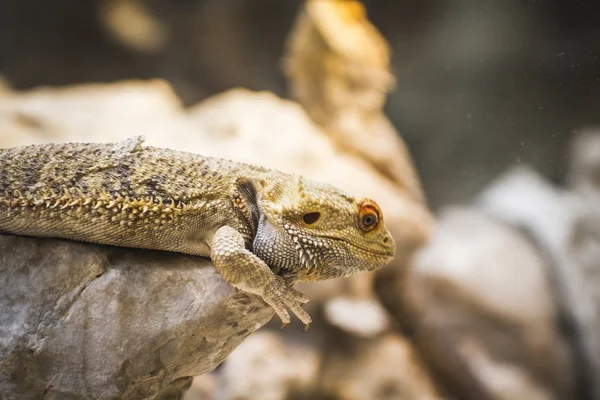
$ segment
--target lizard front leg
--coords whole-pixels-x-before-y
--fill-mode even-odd
[[[273,308],[283,323],[282,328],[288,325],[290,321],[289,315],[285,308],[286,305],[305,325],[305,330],[309,327],[312,318],[300,306],[308,302],[308,298],[296,290],[283,278],[273,273],[267,264],[254,254],[245,248],[243,236],[236,230],[228,226],[223,226],[217,230],[212,240],[211,253],[211,259],[215,267],[227,282],[241,291],[258,295]]]

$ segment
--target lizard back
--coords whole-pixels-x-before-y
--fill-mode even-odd
[[[250,235],[251,226],[244,199],[237,200],[243,207],[232,207],[232,189],[238,179],[248,179],[268,173],[269,169],[168,149],[142,146],[143,140],[137,137],[124,142],[108,144],[89,143],[36,145],[0,150],[0,232],[41,237],[54,237],[124,246],[176,251],[190,254],[207,255],[206,235],[224,224],[230,224]]]

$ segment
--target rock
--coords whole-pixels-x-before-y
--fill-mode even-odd
[[[434,384],[430,380],[411,344],[395,334],[387,334],[377,339],[355,340],[349,335],[333,330],[325,337],[322,350],[312,344],[294,340],[286,340],[274,333],[262,331],[251,336],[230,355],[216,375],[218,384],[211,400],[226,400],[243,399],[254,400],[325,399],[334,398],[342,400],[394,400],[399,398],[421,400],[440,398]]]
[[[364,7],[360,1],[332,0],[312,0],[304,3],[288,40],[287,53],[284,57],[284,64],[292,95],[306,110],[309,116],[325,130],[340,148],[357,154],[377,168],[380,173],[392,180],[419,202],[423,200],[421,187],[406,146],[383,111],[387,93],[394,87],[394,78],[390,70],[390,58],[388,45],[385,39],[367,19]]]
[[[163,252],[141,251],[58,240],[0,236],[0,308],[4,311],[0,317],[0,391],[5,399],[76,399],[83,398],[106,399],[151,399],[172,396],[188,386],[192,377],[212,370],[251,333],[267,322],[274,312],[258,298],[236,293],[220,276],[207,259]]]
[[[216,389],[217,380],[214,373],[208,373],[203,375],[195,377],[190,387],[186,392],[182,400],[214,400],[212,395]]]
[[[382,306],[375,299],[369,298],[354,298],[346,296],[339,296],[327,301],[324,306],[324,312],[328,322],[334,326],[360,337],[368,338],[377,336],[389,329],[389,321],[388,316]]]
[[[437,228],[430,242],[419,254],[407,271],[405,279],[387,280],[383,274],[377,281],[377,293],[396,321],[411,335],[435,376],[451,394],[464,399],[507,398],[557,399],[579,397],[597,399],[600,392],[595,378],[599,376],[600,300],[598,265],[600,254],[600,216],[595,188],[596,140],[591,134],[584,134],[573,147],[570,183],[577,190],[573,192],[553,186],[531,169],[524,167],[510,169],[489,186],[476,200],[473,208],[448,208],[440,215]]]
[[[598,267],[598,257],[600,253],[600,210],[597,202],[598,192],[594,192],[595,166],[599,164],[592,154],[597,154],[597,138],[583,134],[574,145],[570,181],[577,192],[555,187],[532,170],[525,168],[514,168],[508,171],[488,188],[481,196],[479,201],[480,207],[492,215],[527,231],[541,250],[545,252],[549,262],[548,273],[554,284],[554,296],[562,317],[569,326],[568,331],[574,357],[579,390],[590,398],[600,399],[600,387],[596,379],[600,374],[600,277]]]
[[[553,399],[572,398],[575,392],[576,378],[573,372],[574,362],[569,340],[559,328],[559,310],[555,306],[550,267],[540,252],[523,234],[475,210],[452,208],[441,213],[437,229],[430,242],[416,257],[407,285],[410,291],[415,338],[419,348],[452,393],[460,398],[473,399],[489,398],[506,399],[522,398],[533,399]]]
[[[320,390],[324,399],[334,398],[341,400],[394,400],[398,399],[415,400],[432,400],[442,398],[410,342],[395,334],[388,334],[377,340],[368,340],[350,341],[350,348],[346,339],[350,338],[345,335],[335,336],[331,335],[325,363],[320,374],[322,386]]]
[[[270,332],[260,332],[251,336],[230,355],[219,372],[218,387],[212,399],[217,400],[257,399],[264,400],[285,400],[302,394],[303,398],[311,398],[319,381],[318,373],[320,361],[320,356],[312,349],[305,346],[288,344],[277,334]]]
[[[86,141],[108,142],[142,134],[150,136],[177,129],[178,116],[182,114],[180,101],[166,81],[152,80],[147,82],[135,81],[124,82],[117,84],[89,84],[63,88],[53,88],[43,87],[26,92],[0,92],[0,146],[4,147],[51,142]]]

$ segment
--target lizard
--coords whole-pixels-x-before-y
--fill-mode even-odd
[[[293,284],[347,276],[360,271],[371,271],[385,266],[395,255],[394,240],[384,224],[382,211],[373,199],[352,197],[331,185],[310,180],[298,175],[219,158],[145,145],[143,135],[114,143],[63,143],[22,146],[0,150],[0,233],[36,237],[57,238],[125,247],[169,251],[210,258],[215,268],[230,285],[243,292],[260,296],[276,312],[284,328],[290,321],[289,309],[308,328],[312,318],[302,307],[309,299],[294,288]]]

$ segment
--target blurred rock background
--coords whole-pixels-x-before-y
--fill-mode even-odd
[[[378,0],[354,1],[206,0],[54,0],[3,0],[0,15],[0,147],[37,142],[77,140],[112,141],[143,132],[156,144],[261,163],[335,183],[353,192],[369,192],[381,202],[401,251],[392,266],[375,275],[305,286],[316,323],[306,335],[291,329],[281,332],[270,325],[249,337],[215,372],[196,378],[185,399],[259,399],[385,400],[402,399],[600,399],[600,207],[600,84],[600,5],[593,2],[457,0]],[[423,196],[437,217],[435,230],[421,200]],[[124,80],[157,78],[165,81],[111,83]],[[429,244],[415,254],[431,233]]]

